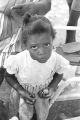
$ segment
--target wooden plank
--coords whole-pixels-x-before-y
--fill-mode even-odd
[[[79,54],[80,50],[80,42],[73,42],[65,44],[62,46],[63,51],[66,53],[72,53],[78,52]],[[78,53],[76,53],[76,54],[77,54]]]
[[[74,91],[73,92],[69,91],[66,93],[62,93],[64,94],[60,95],[56,101],[62,101],[73,100],[80,99],[80,88],[78,92],[78,89]]]
[[[80,116],[78,117],[77,117],[66,119],[63,120],[80,120]]]
[[[73,53],[69,54],[64,52],[62,48],[63,47],[57,47],[56,50],[57,53],[61,55],[65,58],[71,62],[75,63],[79,63],[80,59],[80,54],[75,53],[77,54],[71,54]]]

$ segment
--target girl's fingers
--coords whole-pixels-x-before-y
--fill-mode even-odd
[[[33,103],[35,102],[35,98],[32,96],[28,95],[24,98],[27,100]]]
[[[27,104],[34,105],[34,102],[29,102],[31,101],[27,100],[26,101]]]
[[[25,102],[32,105],[35,103],[35,99],[29,98],[24,98]]]
[[[45,99],[50,98],[50,97],[49,93],[48,95],[43,95],[44,100]]]

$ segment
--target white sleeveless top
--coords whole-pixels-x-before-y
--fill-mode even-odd
[[[28,91],[33,91],[33,89],[38,92],[40,89],[44,88],[49,85],[49,84],[53,78],[54,73],[57,72],[60,74],[64,72],[68,67],[69,69],[69,62],[64,58],[60,55],[59,56],[56,52],[52,51],[52,53],[50,57],[47,61],[46,63],[41,63],[36,60],[33,60],[30,55],[28,51],[26,50],[22,52],[15,55],[11,55],[5,62],[4,66],[9,74],[15,74],[15,77],[16,75],[18,81],[24,88],[30,90]]]

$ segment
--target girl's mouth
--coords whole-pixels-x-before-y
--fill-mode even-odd
[[[45,58],[41,58],[40,57],[39,62],[44,63],[48,60]]]

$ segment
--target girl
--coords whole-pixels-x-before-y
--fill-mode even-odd
[[[65,70],[70,70],[70,66],[68,61],[64,58],[56,53],[53,48],[53,40],[55,37],[55,30],[53,29],[51,24],[49,20],[46,18],[42,16],[37,15],[31,16],[30,14],[26,14],[23,21],[22,32],[21,37],[22,39],[21,44],[22,52],[19,53],[15,55],[11,55],[5,62],[4,66],[6,70],[5,77],[5,78],[10,85],[17,91],[20,96],[19,107],[19,114],[20,120],[26,120],[26,119],[30,120],[32,117],[34,113],[34,111],[36,111],[37,117],[37,119],[42,120],[46,120],[47,116],[48,116],[50,103],[51,97],[53,93],[54,87],[53,89],[53,84],[54,80],[52,79],[54,78],[53,76],[55,73],[56,72],[59,74],[65,73],[67,71]]]

